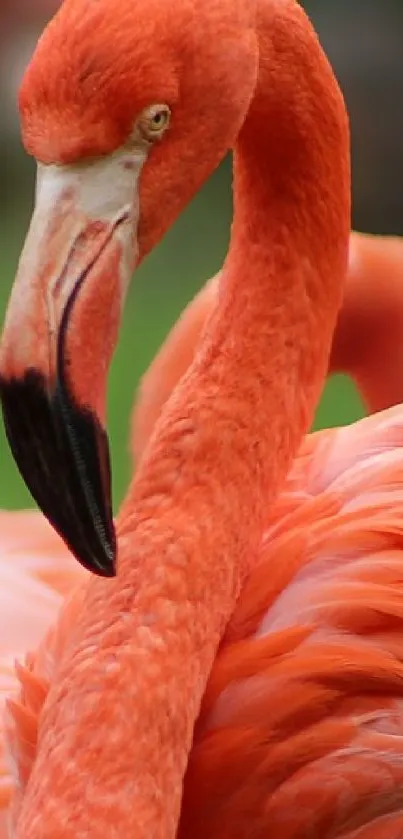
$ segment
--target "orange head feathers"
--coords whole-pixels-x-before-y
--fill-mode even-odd
[[[169,2],[132,0],[99,0],[83,4],[80,0],[66,0],[43,34],[22,82],[19,98],[23,141],[28,152],[42,163],[71,164],[110,154],[137,141],[137,128],[143,112],[155,104],[170,108],[169,131],[148,138],[152,142],[164,134],[163,143],[155,142],[142,174],[139,228],[140,257],[154,244],[234,143],[253,92],[257,54],[256,37],[252,29],[253,15],[246,1],[211,3],[205,13],[189,0],[178,0],[173,8]]]
[[[166,102],[171,108],[178,103],[181,51],[174,45],[181,29],[174,25],[186,26],[186,4],[182,16],[171,15],[167,4],[149,2],[150,14],[141,4],[134,2],[91,2],[83,4],[74,0],[67,0],[45,30],[22,82],[19,98],[23,140],[28,152],[44,163],[73,163],[84,158],[109,154],[128,142],[139,113],[152,102]]]

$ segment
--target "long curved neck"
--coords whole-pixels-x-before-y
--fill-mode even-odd
[[[307,30],[305,14],[292,2],[262,3],[260,21],[261,64],[257,92],[234,153],[234,195],[235,213],[230,251],[222,276],[221,304],[217,311],[206,361],[207,381],[220,380],[221,404],[226,400],[226,413],[237,417],[240,439],[248,435],[248,447],[254,446],[254,459],[245,452],[251,472],[251,489],[260,487],[265,506],[278,489],[301,438],[310,425],[327,370],[331,342],[343,291],[343,279],[347,264],[349,223],[349,162],[346,154],[347,128],[343,101],[336,87],[327,60],[319,50],[315,35]]]
[[[276,491],[302,436],[309,427],[326,374],[334,328],[341,303],[347,264],[350,223],[350,180],[347,119],[343,101],[330,67],[303,12],[293,0],[266,0],[261,5],[259,24],[261,63],[256,94],[234,151],[234,217],[230,249],[221,275],[219,301],[213,313],[205,340],[157,427],[151,449],[129,494],[122,513],[123,521],[145,490],[159,483],[155,475],[179,445],[178,462],[182,457],[181,440],[192,456],[186,466],[194,482],[204,474],[223,477],[222,466],[232,461],[235,475],[242,460],[253,490],[252,496],[264,497],[263,507],[267,509],[268,497]],[[246,485],[233,481],[234,492],[246,494]],[[214,457],[204,458],[206,442]]]
[[[46,796],[38,793],[43,770],[72,795],[83,765],[105,765],[94,822],[94,802],[81,800],[83,835],[90,824],[94,839],[107,834],[108,814],[100,802],[114,800],[114,820],[129,835],[173,838],[177,832],[183,780],[194,727],[205,685],[221,638],[236,601],[249,558],[260,535],[263,516],[310,421],[327,364],[331,336],[342,292],[349,235],[348,131],[342,100],[332,75],[303,12],[295,2],[262,0],[259,27],[261,74],[256,96],[235,151],[235,216],[231,246],[223,274],[220,301],[200,352],[163,412],[118,519],[119,575],[114,581],[91,580],[79,633],[80,667],[72,667],[66,655],[42,724],[51,734],[43,744],[29,793],[46,814]],[[83,693],[84,663],[87,660],[92,696],[81,701],[81,716],[72,729],[69,709]],[[58,765],[52,745],[56,731],[69,733],[63,766]],[[111,719],[117,713],[115,736],[108,737],[98,721]],[[69,703],[58,701],[68,683]],[[105,619],[105,597],[110,605]],[[122,795],[112,797],[118,785]]]

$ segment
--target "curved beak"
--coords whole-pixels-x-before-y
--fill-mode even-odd
[[[137,258],[138,184],[144,156],[123,151],[110,157],[77,166],[39,166],[35,208],[8,307],[0,348],[0,394],[7,437],[20,472],[36,502],[83,566],[103,577],[116,574],[116,543],[112,512],[109,448],[105,427],[105,398],[107,373],[116,342],[125,294]]]

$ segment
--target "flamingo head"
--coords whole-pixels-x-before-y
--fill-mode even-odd
[[[106,576],[114,575],[116,547],[111,502],[109,451],[105,425],[105,397],[107,373],[116,341],[123,303],[133,269],[160,238],[234,142],[245,116],[256,81],[257,50],[248,3],[178,0],[66,0],[41,37],[22,83],[19,101],[24,148],[37,160],[37,181],[34,211],[8,307],[0,349],[0,392],[7,436],[18,467],[34,498],[80,562],[95,573]]]

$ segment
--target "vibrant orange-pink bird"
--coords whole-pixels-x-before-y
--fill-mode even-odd
[[[19,671],[19,696],[10,704],[9,739],[17,783],[11,814],[16,839],[221,837],[231,839],[305,836],[392,839],[402,831],[401,613],[402,411],[394,408],[343,430],[302,439],[310,424],[326,371],[346,273],[350,220],[349,136],[345,108],[336,81],[305,14],[293,0],[147,0],[66,0],[41,40],[22,85],[20,104],[25,145],[40,163],[34,217],[8,310],[0,353],[2,407],[10,444],[25,480],[48,518],[83,565],[111,579],[87,575],[61,610],[55,627]],[[108,446],[104,429],[105,379],[131,268],[155,243],[230,147],[234,147],[234,224],[218,300],[193,361],[161,412],[117,521],[117,543],[111,514]],[[299,448],[284,493],[276,499]]]

